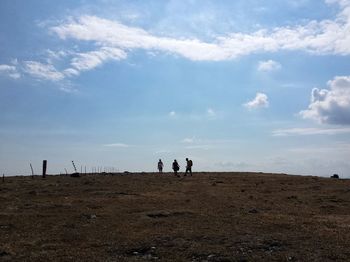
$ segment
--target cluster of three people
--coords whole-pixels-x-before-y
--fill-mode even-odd
[[[193,161],[187,158],[186,159],[186,170],[184,176],[187,176],[188,172],[191,177],[192,175],[192,171]],[[172,168],[175,176],[179,177],[178,171],[180,170],[180,166],[177,161],[176,158],[172,164]],[[159,158],[158,167],[159,173],[162,173],[163,171],[163,162]]]

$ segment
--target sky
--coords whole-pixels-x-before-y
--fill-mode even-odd
[[[160,158],[164,161],[164,171],[171,171],[171,162],[177,158],[183,171],[186,157],[193,159],[193,171],[239,171],[272,172],[304,175],[329,176],[336,173],[343,177],[350,177],[350,0],[265,0],[238,0],[234,1],[216,0],[108,0],[46,1],[0,0],[0,173],[7,175],[30,174],[29,163],[33,165],[35,173],[40,174],[43,159],[48,160],[48,173],[72,172],[71,161],[90,170],[98,166],[124,171],[154,171]]]

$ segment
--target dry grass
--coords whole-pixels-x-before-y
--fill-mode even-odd
[[[5,183],[0,183],[0,260],[23,261],[144,261],[148,260],[169,261],[350,261],[350,181],[323,178],[253,173],[196,173],[193,177],[177,178],[168,174],[162,175],[155,174],[99,175],[78,178],[51,176],[45,179],[24,177],[6,178]]]

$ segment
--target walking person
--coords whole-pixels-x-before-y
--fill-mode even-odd
[[[191,159],[190,161],[187,157],[186,159],[186,168],[185,175],[183,176],[187,176],[188,171],[190,175],[191,177],[192,175],[192,169],[193,163]]]
[[[172,168],[174,171],[174,175],[178,177],[179,177],[178,173],[177,172],[179,171],[180,167],[176,159],[175,159],[173,163],[172,164]]]
[[[158,167],[159,173],[162,173],[163,171],[163,163],[160,158],[158,162]]]

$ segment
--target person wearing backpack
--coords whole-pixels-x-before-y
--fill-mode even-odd
[[[186,159],[186,168],[185,175],[183,176],[187,176],[188,171],[190,175],[191,177],[192,175],[192,169],[193,163],[191,159],[190,161],[187,157]]]
[[[177,172],[179,171],[180,167],[176,159],[175,159],[173,163],[172,164],[172,168],[174,171],[174,175],[178,177],[179,177],[178,173]]]

